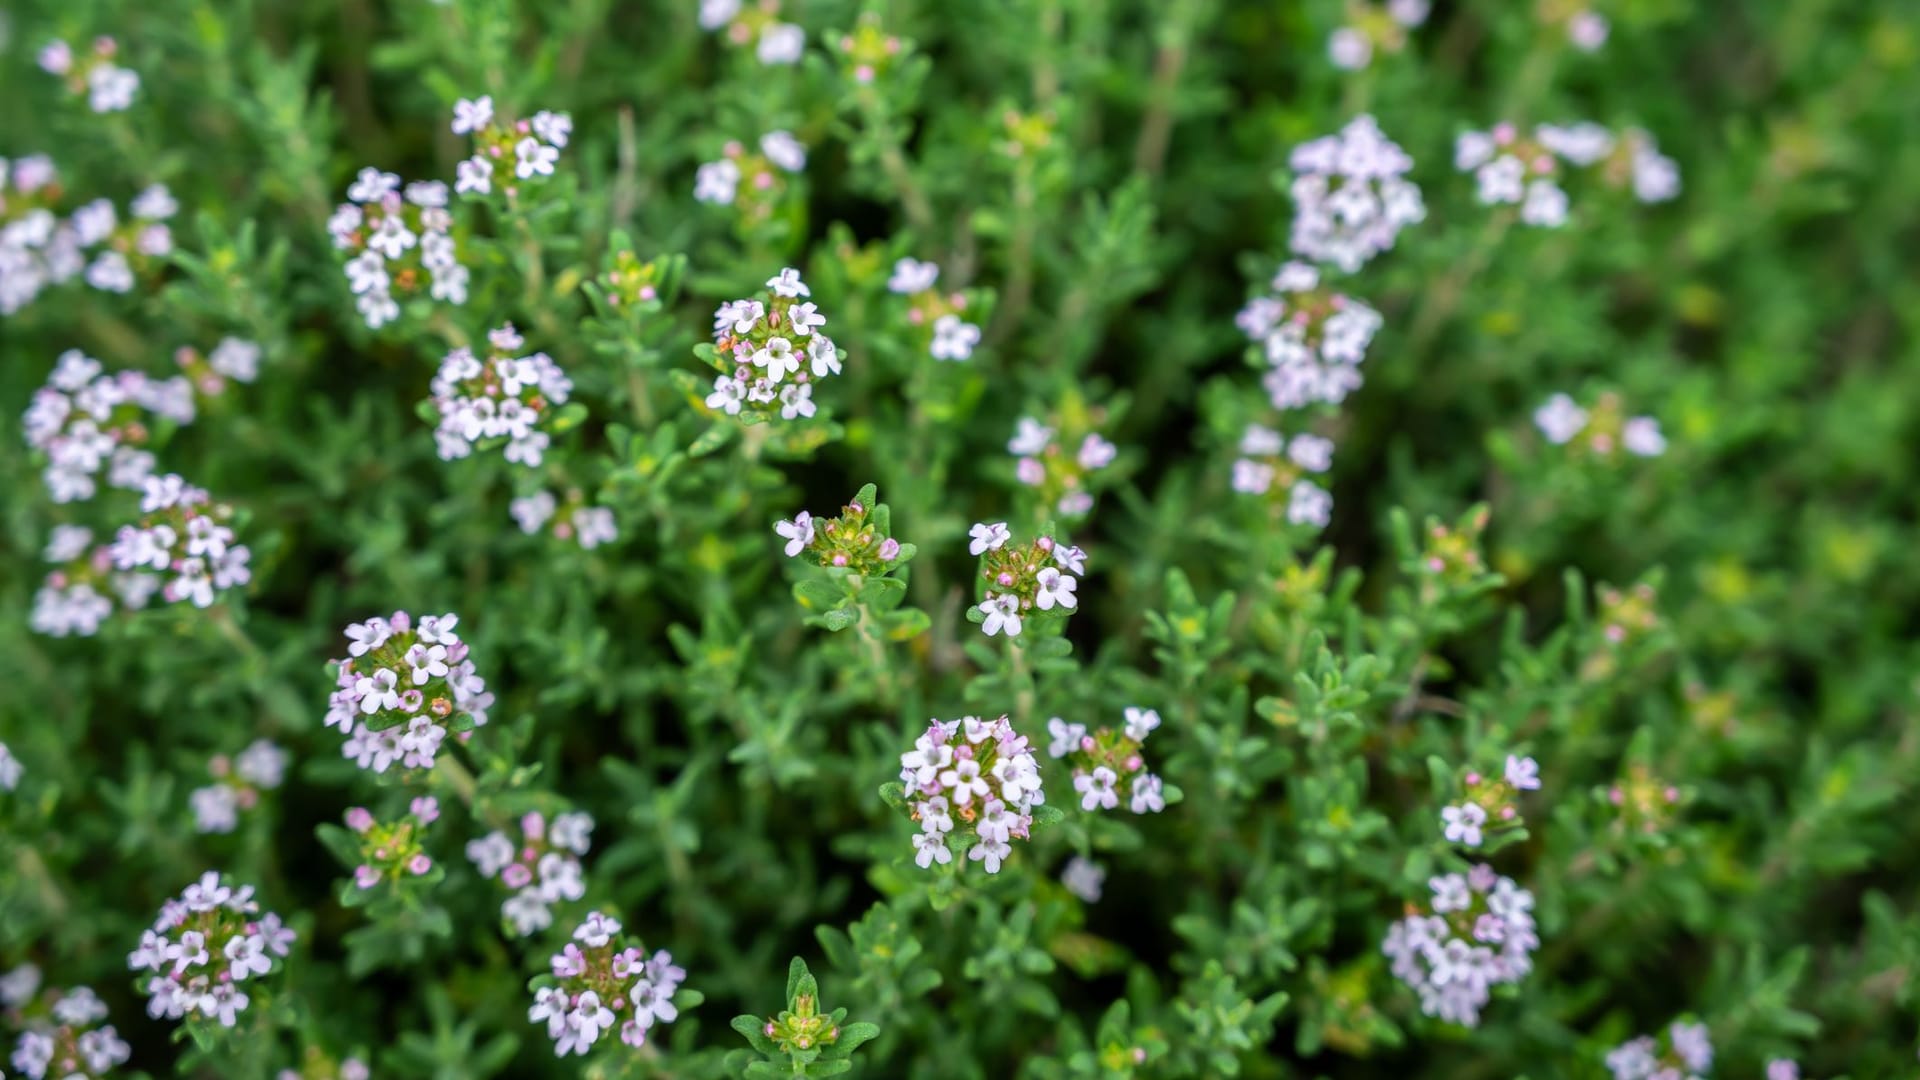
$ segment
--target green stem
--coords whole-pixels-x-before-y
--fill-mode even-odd
[[[477,784],[475,777],[451,751],[438,755],[433,772],[462,803],[471,809],[475,803]]]

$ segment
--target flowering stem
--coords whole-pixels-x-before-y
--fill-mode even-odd
[[[1484,270],[1516,218],[1513,210],[1503,207],[1489,216],[1467,257],[1455,263],[1448,275],[1434,288],[1428,291],[1412,322],[1408,337],[1410,355],[1421,355],[1444,324],[1455,312],[1469,284]]]
[[[41,902],[50,921],[56,923],[64,921],[68,908],[65,896],[52,878],[48,868],[36,849],[23,843],[17,850],[16,863],[21,878],[34,884],[38,891]]]
[[[912,229],[923,238],[929,237],[934,227],[934,218],[931,206],[914,177],[901,149],[901,143],[883,110],[881,98],[869,87],[865,87],[859,95],[860,108],[869,134],[877,146],[879,161],[890,185],[899,197]]]
[[[864,648],[873,671],[877,689],[883,703],[891,703],[896,697],[895,677],[887,658],[884,641],[877,630],[877,616],[864,600],[857,600],[855,606],[859,616],[855,628]]]
[[[1192,30],[1204,5],[1200,0],[1178,0],[1166,9],[1159,28],[1160,42],[1156,53],[1152,85],[1147,96],[1152,103],[1143,119],[1135,150],[1134,163],[1136,171],[1157,179],[1163,169],[1174,122],[1174,100],[1179,78],[1186,63]]]
[[[1010,660],[1008,681],[1015,694],[1015,706],[1013,718],[1017,729],[1023,727],[1032,715],[1036,695],[1034,681],[1026,659],[1026,648],[1018,643],[1010,643],[1008,651]]]
[[[438,756],[433,771],[462,803],[471,809],[474,804],[477,784],[473,775],[457,758],[451,751]]]

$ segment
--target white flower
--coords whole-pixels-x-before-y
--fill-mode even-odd
[[[968,852],[968,859],[982,862],[987,873],[997,873],[1004,859],[1011,854],[1011,845],[1003,840],[987,840],[983,838],[979,843]]]
[[[558,815],[553,819],[548,836],[554,846],[582,855],[589,851],[591,834],[594,827],[593,818],[588,813],[575,811]]]
[[[810,512],[803,510],[797,514],[793,520],[777,522],[774,527],[777,534],[787,539],[785,554],[789,557],[795,557],[814,541],[815,530]]]
[[[1367,68],[1372,56],[1372,41],[1364,31],[1354,27],[1340,27],[1329,37],[1328,54],[1334,66],[1343,70],[1355,71]]]
[[[810,296],[810,289],[805,285],[796,269],[788,267],[782,269],[776,276],[767,280],[765,286],[779,296],[789,298],[806,297]]]
[[[1333,445],[1332,440],[1309,434],[1302,434],[1294,437],[1288,445],[1287,452],[1290,459],[1302,468],[1312,472],[1323,472],[1330,468]]]
[[[1482,843],[1482,827],[1487,821],[1486,810],[1476,803],[1469,802],[1456,806],[1446,806],[1442,811],[1445,840],[1475,848]]]
[[[1055,759],[1063,757],[1079,748],[1087,732],[1084,724],[1064,722],[1060,717],[1053,717],[1048,720],[1048,731],[1052,739],[1048,747],[1049,756]]]
[[[453,119],[451,129],[454,134],[465,134],[479,132],[491,123],[494,115],[493,104],[490,95],[484,95],[476,99],[460,99],[455,102]]]
[[[756,51],[756,56],[763,64],[774,65],[792,64],[799,60],[805,48],[805,32],[801,27],[791,24],[777,23],[763,29]]]
[[[989,637],[1004,631],[1009,638],[1020,636],[1022,625],[1019,597],[1010,594],[995,598],[989,598],[978,606],[983,615],[983,630]]]
[[[88,73],[89,105],[94,112],[101,113],[124,110],[130,106],[140,85],[140,77],[133,71],[103,62]]]
[[[356,180],[348,189],[348,198],[354,202],[365,204],[379,201],[386,195],[399,189],[400,179],[397,175],[380,171],[371,167],[365,167],[360,171]]]
[[[713,391],[703,400],[707,408],[722,411],[729,415],[739,415],[745,401],[746,385],[737,379],[726,376],[718,376],[715,381]]]
[[[493,163],[484,157],[476,156],[457,163],[455,191],[461,193],[489,194],[491,190],[491,179],[493,172]]]
[[[1644,457],[1660,456],[1668,445],[1657,421],[1649,417],[1635,417],[1626,421],[1622,430],[1622,444],[1630,453]]]
[[[784,419],[810,418],[816,414],[817,408],[812,399],[812,386],[808,384],[798,384],[790,383],[780,389],[781,414]]]
[[[1520,216],[1523,223],[1539,227],[1557,228],[1565,224],[1568,216],[1568,197],[1560,187],[1550,179],[1537,179],[1528,184],[1525,199],[1521,206]]]
[[[814,378],[822,378],[841,372],[842,366],[835,344],[823,335],[815,334],[807,347]]]
[[[969,549],[971,555],[979,556],[990,550],[1000,550],[1012,537],[1006,522],[976,523],[970,529],[971,542]]]
[[[815,303],[794,304],[788,311],[789,320],[795,336],[806,337],[812,334],[813,328],[824,325],[826,318],[819,314]]]
[[[1097,902],[1101,897],[1106,871],[1096,863],[1076,854],[1069,861],[1062,872],[1061,882],[1069,892],[1087,903]]]
[[[969,359],[982,337],[980,327],[964,321],[954,314],[946,314],[936,320],[933,327],[933,336],[930,347],[930,354],[935,360],[958,361]]]
[[[1046,567],[1036,574],[1037,590],[1034,603],[1042,610],[1050,610],[1056,606],[1072,611],[1078,604],[1074,594],[1077,584],[1077,579],[1053,567]]]
[[[1534,413],[1535,424],[1553,444],[1565,444],[1579,434],[1587,424],[1588,412],[1575,404],[1571,397],[1564,393],[1556,393],[1540,408]]]
[[[530,136],[520,140],[515,147],[516,160],[515,175],[521,179],[528,179],[532,177],[552,175],[559,155],[558,149],[546,145]]]
[[[1489,205],[1516,203],[1522,199],[1525,188],[1526,166],[1520,159],[1509,154],[1503,154],[1476,170],[1477,197],[1481,203]]]
[[[574,126],[569,113],[540,110],[531,118],[530,125],[537,136],[556,147],[566,147]]]
[[[0,790],[13,791],[17,786],[24,770],[18,758],[16,758],[4,743],[0,743]]]
[[[1298,480],[1290,490],[1287,517],[1290,523],[1325,527],[1330,520],[1332,497],[1326,490],[1308,480]]]
[[[164,184],[153,184],[142,191],[130,205],[130,210],[134,217],[140,220],[154,222],[163,221],[172,217],[178,210],[178,204]]]
[[[215,785],[197,789],[189,795],[189,804],[194,816],[196,832],[209,834],[223,834],[232,832],[238,824],[239,809],[235,789],[224,785]]]
[[[887,284],[889,291],[897,294],[908,295],[924,291],[932,287],[939,275],[939,266],[930,262],[921,262],[909,257],[903,257],[896,262]]]
[[[1596,51],[1604,45],[1609,35],[1609,24],[1605,17],[1587,8],[1578,12],[1566,23],[1569,41],[1579,50],[1590,53]]]
[[[912,841],[916,852],[915,861],[918,866],[924,869],[930,867],[936,861],[944,865],[951,862],[951,855],[942,835],[930,832],[922,832],[914,835]]]
[[[1161,725],[1161,719],[1156,710],[1134,706],[1128,706],[1123,711],[1125,735],[1134,742],[1142,742]]]
[[[763,154],[775,165],[791,173],[798,173],[804,170],[807,160],[806,148],[790,132],[782,130],[768,133],[761,138],[760,145]]]
[[[1077,575],[1085,576],[1085,553],[1080,547],[1069,545],[1061,545],[1056,543],[1053,549],[1053,557],[1057,565]]]
[[[1163,784],[1159,777],[1149,774],[1142,774],[1134,779],[1131,789],[1130,809],[1134,814],[1157,813],[1164,809]]]
[[[1107,766],[1101,765],[1094,768],[1091,773],[1080,773],[1075,776],[1074,789],[1082,795],[1081,806],[1084,811],[1091,811],[1102,808],[1111,809],[1118,805],[1118,797],[1115,790],[1118,775]]]
[[[784,376],[798,371],[800,364],[799,354],[795,353],[792,341],[785,337],[776,336],[771,338],[759,349],[752,353],[750,360],[755,367],[764,369],[767,378],[777,384]]]
[[[1032,456],[1041,453],[1051,442],[1054,431],[1031,417],[1022,416],[1017,422],[1015,434],[1007,445],[1008,452],[1016,456]]]
[[[723,205],[729,205],[734,202],[741,174],[737,164],[730,159],[722,159],[700,165],[696,172],[694,195],[695,201]]]

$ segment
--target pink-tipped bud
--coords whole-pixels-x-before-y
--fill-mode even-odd
[[[368,810],[363,807],[352,807],[347,810],[345,817],[346,822],[351,829],[357,833],[364,833],[373,825],[374,819]]]
[[[417,876],[424,875],[431,869],[432,861],[425,853],[417,853],[408,861],[407,870]]]
[[[1081,741],[1081,747],[1083,751],[1090,752],[1094,750],[1097,744],[1092,736],[1088,735],[1083,735]]]
[[[1621,789],[1617,786],[1610,789],[1608,796],[1609,800],[1615,805],[1622,805],[1624,801],[1624,795]]]
[[[1516,808],[1509,806],[1502,809],[1501,814],[1502,819],[1510,821],[1516,816]]]
[[[380,874],[371,865],[362,864],[355,869],[354,876],[356,884],[360,889],[370,889],[379,882]]]
[[[892,561],[899,556],[900,544],[892,538],[888,538],[881,543],[878,550],[878,557],[884,561]]]
[[[501,874],[501,880],[508,888],[515,889],[522,888],[531,883],[532,873],[528,867],[520,863],[514,863],[506,867]]]
[[[843,553],[836,553],[832,559],[832,565],[836,567],[845,567],[848,563],[847,556]]]

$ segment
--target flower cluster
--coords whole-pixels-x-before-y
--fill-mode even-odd
[[[761,223],[771,217],[789,187],[782,174],[799,175],[805,171],[808,150],[791,133],[781,129],[761,136],[758,152],[749,151],[737,140],[726,142],[718,159],[701,164],[696,172],[694,196],[697,201],[716,205],[737,206],[742,220]]]
[[[65,991],[50,988],[40,993],[41,972],[33,965],[23,965],[0,977],[0,1007],[20,1034],[8,1062],[27,1080],[89,1080],[104,1076],[130,1058],[130,1048],[111,1024],[103,1024],[109,1010],[90,987],[80,986]]]
[[[1712,1065],[1714,1053],[1707,1025],[1676,1020],[1668,1026],[1663,1039],[1643,1035],[1630,1040],[1611,1051],[1604,1058],[1613,1080],[1701,1080]],[[1769,1064],[1769,1078],[1774,1075],[1773,1065]]]
[[[240,812],[258,806],[261,791],[277,789],[283,781],[289,754],[267,739],[257,739],[231,760],[224,754],[213,756],[208,767],[215,783],[195,790],[189,797],[197,831],[204,833],[230,833],[236,828]]]
[[[883,573],[902,562],[903,547],[874,520],[873,509],[857,499],[843,507],[838,518],[823,521],[816,519],[807,511],[801,511],[790,521],[779,521],[774,527],[776,534],[787,541],[783,550],[789,559],[805,554],[809,560],[822,567],[845,568],[862,575]]]
[[[986,582],[981,602],[974,608],[988,637],[1003,633],[1009,638],[1021,635],[1024,621],[1036,610],[1049,613],[1058,607],[1063,617],[1077,607],[1078,576],[1085,573],[1085,552],[1075,546],[1059,544],[1053,537],[1044,534],[1028,544],[1012,544],[1007,522],[977,523],[970,529],[970,553],[982,558],[982,579]]]
[[[907,298],[909,302],[908,320],[928,334],[927,352],[937,361],[962,361],[970,359],[982,336],[980,326],[961,318],[968,305],[968,298],[961,292],[943,293],[933,288],[940,272],[937,264],[901,257],[896,263],[887,284],[888,291]]]
[[[421,839],[426,827],[439,818],[439,804],[432,796],[419,796],[411,801],[408,814],[391,823],[378,822],[365,807],[352,807],[345,814],[346,825],[360,839],[362,860],[354,867],[354,883],[361,890],[371,889],[383,882],[425,875],[433,868],[433,862],[423,849]]]
[[[573,127],[569,114],[541,110],[528,119],[513,119],[497,114],[490,95],[474,99],[461,99],[455,103],[451,131],[472,136],[475,152],[456,166],[455,193],[490,194],[498,171],[501,191],[511,200],[518,197],[519,185],[552,176],[561,151],[567,144]]]
[[[467,844],[466,853],[484,878],[496,878],[513,893],[501,906],[502,919],[520,936],[527,936],[552,925],[552,907],[564,901],[578,901],[586,895],[579,857],[589,852],[594,820],[584,812],[559,813],[550,824],[539,812],[528,812],[519,821],[521,840],[517,845],[505,832],[497,830]]]
[[[331,696],[324,724],[338,727],[347,738],[342,754],[361,767],[381,774],[397,762],[407,769],[432,768],[441,744],[449,732],[465,733],[484,724],[494,699],[455,630],[459,618],[452,613],[422,617],[416,626],[406,611],[398,611],[389,619],[375,617],[346,627],[349,658],[337,660],[336,689]]]
[[[805,50],[805,32],[800,26],[779,21],[780,0],[756,0],[750,3],[739,0],[700,0],[699,25],[708,31],[722,31],[726,40],[738,48],[752,48],[758,60],[764,65],[785,65],[797,63]]]
[[[1289,439],[1264,426],[1253,424],[1246,429],[1239,444],[1240,457],[1233,462],[1232,487],[1241,494],[1267,498],[1276,509],[1282,506],[1288,523],[1323,528],[1330,520],[1333,495],[1307,475],[1323,473],[1331,466],[1332,440],[1310,434],[1298,434]]]
[[[1362,70],[1369,65],[1376,51],[1396,55],[1407,46],[1407,31],[1424,24],[1430,12],[1430,0],[1389,0],[1382,8],[1365,3],[1349,3],[1348,8],[1349,21],[1330,35],[1327,52],[1334,65],[1343,70]]]
[[[528,1015],[531,1023],[545,1022],[557,1056],[587,1053],[594,1043],[618,1024],[620,1042],[630,1047],[641,1047],[653,1025],[672,1023],[679,1013],[672,999],[687,974],[664,949],[649,957],[638,944],[625,944],[620,921],[599,911],[590,912],[574,932],[573,939],[551,958],[552,982],[538,987]]]
[[[1679,788],[1656,775],[1645,764],[1633,763],[1623,776],[1605,790],[1605,799],[1618,812],[1612,826],[1617,832],[1653,836],[1660,833],[1671,824],[1682,798]]]
[[[189,602],[202,609],[211,605],[217,594],[250,582],[250,548],[233,542],[235,533],[228,525],[235,513],[228,504],[211,502],[207,493],[174,474],[147,478],[142,485],[141,517],[134,525],[121,526],[107,552],[116,570],[149,578],[145,584],[121,587],[123,597],[131,591],[157,592],[168,603]]]
[[[1624,647],[1641,641],[1658,628],[1660,621],[1657,605],[1657,592],[1650,583],[1640,582],[1624,590],[1603,583],[1596,588],[1596,605],[1595,618],[1601,627],[1602,636],[1611,646]]]
[[[129,608],[143,607],[155,587],[154,579],[144,574],[110,574],[111,560],[106,547],[94,547],[92,531],[81,526],[57,525],[43,556],[56,565],[37,592],[28,624],[34,632],[55,637],[95,635],[113,611],[115,595]]]
[[[1062,421],[1052,427],[1026,415],[1018,419],[1015,433],[1006,446],[1009,453],[1017,458],[1015,475],[1022,484],[1038,489],[1044,505],[1067,518],[1085,516],[1094,506],[1094,496],[1089,489],[1092,476],[1111,465],[1118,456],[1118,447],[1095,431],[1073,432],[1072,427],[1085,427],[1094,419],[1077,410],[1074,421]]]
[[[901,755],[901,779],[910,816],[922,830],[913,838],[917,866],[951,863],[954,842],[966,848],[969,860],[982,862],[987,873],[996,873],[1011,851],[1010,838],[1028,839],[1033,808],[1044,803],[1041,774],[1027,737],[1017,734],[1005,715],[990,722],[971,715],[954,721],[932,720],[911,751]]]
[[[1303,257],[1332,264],[1349,273],[1392,246],[1400,229],[1424,220],[1425,209],[1418,187],[1404,176],[1412,167],[1412,159],[1396,144],[1384,136],[1373,117],[1361,115],[1336,134],[1315,139],[1294,148],[1289,160],[1294,176],[1290,189],[1296,208],[1290,236],[1291,249]]]
[[[96,113],[123,111],[131,106],[141,82],[139,74],[114,62],[119,50],[116,42],[110,35],[94,38],[90,53],[76,55],[71,45],[62,40],[51,41],[40,50],[37,61],[43,70],[62,79],[74,96],[86,96],[90,110]]]
[[[1679,192],[1678,167],[1658,151],[1649,135],[1633,129],[1619,138],[1600,124],[1540,125],[1528,136],[1511,124],[1503,123],[1488,131],[1468,131],[1456,139],[1455,168],[1475,175],[1478,201],[1487,205],[1519,204],[1519,220],[1532,226],[1559,227],[1568,221],[1569,199],[1560,182],[1566,169],[1597,168],[1603,180],[1631,186],[1637,198],[1648,203],[1670,200]]]
[[[632,250],[622,249],[613,254],[613,266],[601,276],[605,299],[615,307],[652,303],[659,300],[666,272],[660,260],[641,261]]]
[[[226,336],[207,355],[190,346],[183,346],[175,351],[175,363],[198,393],[209,398],[217,397],[224,393],[228,381],[250,384],[257,378],[261,356],[261,347],[252,341]]]
[[[27,445],[47,457],[42,477],[54,502],[65,503],[89,499],[98,491],[96,478],[103,470],[110,486],[138,491],[153,473],[155,457],[141,448],[150,438],[153,417],[181,425],[192,421],[197,412],[192,383],[185,375],[159,381],[134,370],[105,374],[100,363],[75,349],[61,354],[46,385],[37,390],[22,420]]]
[[[514,499],[510,504],[510,514],[524,533],[532,534],[545,529],[558,539],[575,541],[584,549],[590,550],[618,539],[618,530],[612,510],[605,507],[588,507],[579,491],[570,491],[563,506],[552,492],[541,490],[527,496]]]
[[[1464,777],[1465,797],[1458,803],[1444,807],[1441,814],[1444,837],[1449,842],[1468,847],[1481,847],[1485,834],[1515,828],[1521,824],[1518,807],[1519,792],[1540,789],[1538,766],[1534,759],[1507,755],[1502,778],[1488,778],[1476,771],[1468,771]]]
[[[1535,424],[1548,440],[1557,445],[1572,445],[1602,459],[1612,459],[1622,451],[1639,457],[1654,457],[1663,454],[1668,444],[1657,420],[1649,416],[1626,417],[1619,395],[1606,391],[1597,398],[1591,410],[1579,406],[1565,393],[1556,393],[1534,413]]]
[[[1306,263],[1288,262],[1277,271],[1266,294],[1251,299],[1236,316],[1236,324],[1260,350],[1268,371],[1263,380],[1274,408],[1282,411],[1302,408],[1315,403],[1338,403],[1364,382],[1359,368],[1383,320],[1373,308],[1344,294],[1323,286],[1320,271]]]
[[[1136,814],[1157,813],[1165,808],[1162,779],[1146,770],[1140,747],[1162,721],[1155,710],[1129,706],[1124,711],[1124,726],[1117,732],[1105,725],[1090,733],[1084,724],[1066,722],[1057,716],[1048,720],[1049,756],[1057,760],[1064,759],[1072,766],[1075,790],[1085,811],[1112,809],[1119,805],[1122,790],[1126,793],[1130,810]]]
[[[549,356],[542,352],[523,357],[514,356],[526,343],[511,323],[488,333],[490,349],[485,359],[477,358],[469,347],[454,348],[444,358],[431,385],[432,403],[439,419],[434,434],[439,456],[446,461],[467,457],[483,440],[506,439],[505,459],[532,467],[540,465],[551,440],[549,430],[555,407],[567,403],[573,383]]]
[[[436,180],[406,184],[403,194],[399,176],[364,167],[347,192],[349,202],[339,206],[326,224],[337,250],[354,253],[343,265],[357,307],[369,328],[379,329],[401,314],[397,297],[413,296],[424,288],[432,299],[459,305],[466,303],[470,271],[459,260],[459,246],[451,232],[453,219],[448,207],[448,186]]]
[[[1481,540],[1490,519],[1488,511],[1483,507],[1474,510],[1457,528],[1433,521],[1426,529],[1419,558],[1419,570],[1449,583],[1462,584],[1473,580],[1486,572],[1487,566],[1481,551]]]
[[[261,914],[251,886],[231,887],[210,870],[175,899],[169,899],[128,960],[131,970],[153,972],[144,990],[149,995],[148,1012],[153,1017],[203,1019],[231,1029],[251,1001],[242,984],[272,972],[275,957],[286,957],[296,936],[274,913]]]
[[[834,46],[840,57],[843,69],[858,85],[869,85],[901,55],[906,46],[900,38],[883,30],[878,17],[874,12],[866,12],[860,17],[853,32],[839,37]]]
[[[745,415],[764,420],[776,415],[788,420],[815,416],[816,406],[812,399],[814,381],[840,373],[842,365],[836,346],[819,328],[827,321],[814,303],[801,301],[811,293],[794,268],[786,268],[768,281],[762,298],[737,300],[722,305],[714,315],[714,364],[721,372],[705,402],[707,408],[733,416]]]
[[[34,299],[46,285],[68,280],[86,265],[73,229],[60,223],[53,210],[61,192],[53,162],[42,154],[11,160],[0,158],[0,315],[12,315]]]
[[[1539,943],[1532,914],[1534,896],[1485,864],[1477,864],[1467,874],[1451,873],[1433,877],[1428,883],[1433,895],[1424,914],[1410,904],[1408,914],[1391,926],[1381,949],[1391,959],[1393,974],[1417,992],[1424,1014],[1465,1026],[1476,1026],[1494,985],[1518,983],[1531,969],[1531,953]]]

